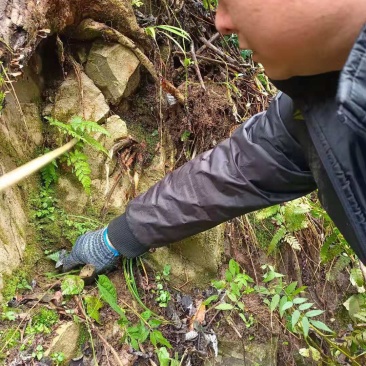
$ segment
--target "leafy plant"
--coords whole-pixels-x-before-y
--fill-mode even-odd
[[[184,44],[182,48],[182,46],[174,37],[174,36],[178,36],[181,40],[190,42],[191,41],[191,37],[190,36],[186,31],[181,28],[169,25],[157,25],[155,26],[145,27],[145,32],[149,35],[155,40],[156,40],[156,36],[157,34],[161,34],[170,39],[175,44],[176,44],[179,49],[185,54],[186,54],[184,46]]]
[[[148,338],[154,347],[161,345],[171,348],[171,345],[158,328],[162,324],[161,320],[157,319],[152,311],[147,310],[140,314],[131,309],[135,315],[137,315],[139,319],[138,323],[134,324],[131,323],[126,316],[126,311],[117,304],[117,292],[113,284],[106,275],[100,275],[98,278],[98,289],[103,300],[108,303],[111,307],[120,317],[119,324],[124,328],[125,332],[124,340],[132,346],[135,350],[139,350],[139,344],[144,343]]]
[[[65,360],[65,354],[62,352],[56,352],[51,354],[51,358],[55,364],[57,366],[61,365]]]
[[[63,280],[61,284],[61,288],[63,296],[64,295],[77,295],[81,293],[84,287],[84,282],[79,276],[71,275],[66,275]]]
[[[271,253],[275,251],[281,241],[286,241],[294,250],[300,250],[301,248],[300,244],[293,234],[303,229],[307,228],[308,224],[307,214],[311,211],[311,207],[306,199],[301,198],[282,205],[276,205],[269,207],[257,212],[256,215],[257,220],[261,221],[270,217],[277,227],[277,228],[268,247],[268,252]]]
[[[245,306],[242,300],[242,296],[253,292],[254,288],[250,284],[254,282],[252,278],[244,272],[241,271],[238,263],[234,260],[230,258],[228,271],[227,269],[225,273],[225,280],[217,281],[213,281],[212,284],[218,291],[224,293],[223,300],[219,304],[215,306],[215,309],[225,311],[236,311],[248,329],[254,323],[254,319],[252,315],[246,317],[245,312]],[[206,305],[216,300],[220,297],[217,295],[213,295],[204,301]]]
[[[52,127],[53,125],[63,136],[76,138],[78,142],[72,150],[59,158],[59,162],[64,162],[71,167],[73,172],[82,185],[85,191],[90,194],[91,179],[90,177],[91,169],[88,162],[88,159],[83,150],[87,144],[96,150],[108,154],[105,148],[91,135],[96,133],[109,136],[109,132],[95,122],[85,120],[81,117],[76,116],[72,118],[69,124],[64,123],[50,117],[46,117]],[[46,188],[53,182],[57,180],[57,174],[56,169],[58,165],[57,162],[53,162],[46,167],[41,172]]]
[[[162,273],[157,273],[155,276],[156,285],[156,289],[155,291],[157,295],[156,300],[160,307],[167,307],[169,300],[170,302],[171,296],[168,290],[164,288],[164,282],[169,280],[169,276],[171,267],[170,265],[165,265]]]
[[[44,350],[42,345],[37,345],[36,349],[33,351],[32,356],[34,358],[38,360],[39,361],[43,358],[44,354]]]
[[[156,350],[156,353],[159,361],[159,365],[162,366],[179,366],[180,364],[179,360],[178,359],[178,355],[176,354],[174,359],[171,358],[168,351],[165,347],[161,347]]]

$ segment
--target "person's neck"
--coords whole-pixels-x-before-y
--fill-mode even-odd
[[[342,1],[344,5],[340,10],[338,19],[335,21],[334,28],[331,32],[331,36],[329,37],[327,43],[324,45],[323,56],[324,65],[327,65],[328,69],[327,71],[334,71],[342,69],[357,38],[366,22],[366,0],[360,1]]]

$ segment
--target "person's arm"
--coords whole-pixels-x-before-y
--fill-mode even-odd
[[[267,112],[257,114],[236,130],[234,134],[211,150],[200,155],[169,174],[146,192],[130,202],[125,213],[110,222],[108,229],[108,237],[115,248],[124,256],[135,257],[154,247],[163,246],[208,229],[237,216],[282,202],[288,201],[304,195],[314,190],[316,186],[300,146],[287,130],[286,124],[303,122],[293,120],[292,100],[284,94],[279,94],[271,104]]]

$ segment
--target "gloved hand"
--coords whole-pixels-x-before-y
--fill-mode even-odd
[[[93,232],[89,232],[79,237],[78,238],[71,252],[63,261],[63,271],[66,272],[80,265],[90,264],[94,266],[97,273],[105,272],[114,267],[118,259],[119,253],[109,241],[108,236],[107,227]]]

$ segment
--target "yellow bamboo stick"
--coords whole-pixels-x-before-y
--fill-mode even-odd
[[[0,192],[10,187],[34,173],[51,162],[55,159],[69,150],[79,141],[75,138],[70,141],[64,145],[23,165],[17,168],[10,172],[5,174],[0,177]]]

